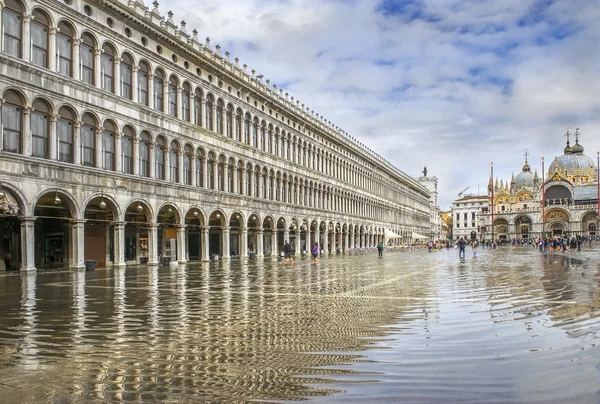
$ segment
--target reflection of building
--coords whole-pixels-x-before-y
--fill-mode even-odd
[[[526,157],[522,172],[511,178],[511,182],[490,178],[488,186],[488,197],[494,201],[494,237],[499,238],[528,238],[568,234],[573,235],[596,235],[597,217],[597,168],[593,160],[584,154],[584,148],[579,142],[579,131],[575,132],[575,145],[571,147],[569,139],[571,134],[567,131],[567,144],[562,155],[555,158],[548,168],[547,177],[543,183],[536,171],[532,173]],[[491,211],[480,215],[478,220],[486,238],[491,238]]]
[[[453,221],[452,210],[449,210],[444,212],[440,212],[442,238],[445,239],[452,239]]]
[[[479,240],[482,238],[479,232],[477,218],[479,214],[488,210],[489,202],[489,198],[484,195],[468,195],[454,201],[452,207],[452,213],[453,217],[452,224],[452,236],[454,240],[462,238],[460,237],[470,240]]]
[[[14,267],[82,266],[88,258],[102,265],[122,266],[128,263],[158,263],[159,257],[181,261],[247,255],[251,244],[257,256],[276,255],[287,238],[297,251],[317,241],[327,250],[375,246],[388,229],[408,240],[413,232],[425,233],[429,227],[429,193],[422,185],[340,130],[255,74],[209,43],[201,44],[195,30],[191,36],[182,25],[160,15],[157,1],[151,11],[139,0],[36,2],[29,0],[2,1],[2,37],[0,95],[2,104],[0,140],[0,250],[11,250]]]
[[[440,213],[440,209],[438,203],[438,178],[434,176],[429,178],[427,175],[427,168],[424,168],[423,175],[417,180],[428,189],[430,193],[430,227],[428,235],[432,240],[438,240],[442,239],[442,226]]]

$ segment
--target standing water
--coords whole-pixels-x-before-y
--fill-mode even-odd
[[[600,323],[600,250],[576,252],[540,252],[530,248],[479,250],[477,256],[467,247],[467,258],[458,258],[456,251],[398,253],[385,251],[382,259],[376,253],[324,257],[315,265],[310,258],[300,258],[291,266],[275,260],[195,264],[184,266],[84,272],[40,272],[31,275],[8,273],[0,278],[0,394],[2,403],[153,401],[170,403],[193,402],[282,402],[306,400],[322,403],[374,402],[441,403],[533,403],[600,402],[600,354],[598,350]]]

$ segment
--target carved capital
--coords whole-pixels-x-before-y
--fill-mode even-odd
[[[49,116],[50,122],[54,123],[58,120],[60,116],[57,114],[49,114]]]
[[[57,27],[50,27],[49,32],[50,35],[55,35],[61,30]]]
[[[24,14],[23,17],[23,21],[26,23],[30,23],[34,18],[34,16],[30,14]]]
[[[80,46],[82,41],[80,38],[76,38],[74,39],[73,40],[73,45],[76,46]]]

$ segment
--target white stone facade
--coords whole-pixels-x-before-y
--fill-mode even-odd
[[[206,260],[215,254],[221,258],[277,255],[285,240],[290,240],[296,252],[318,241],[325,252],[370,247],[383,240],[385,229],[393,230],[409,243],[411,233],[429,230],[429,193],[427,189],[327,121],[243,67],[208,42],[200,44],[195,33],[188,35],[183,21],[179,27],[161,16],[157,6],[148,11],[141,1],[28,1],[5,0],[2,11],[3,45],[0,55],[0,93],[2,97],[2,130],[0,134],[0,228],[5,230],[0,249],[12,251],[12,265],[25,270],[56,266],[83,267],[85,259],[116,266],[139,263],[158,264],[164,257],[179,261]]]
[[[428,189],[430,193],[430,227],[428,235],[432,240],[442,240],[442,225],[441,212],[438,203],[438,178],[434,176],[433,177],[423,176],[417,180]]]
[[[473,238],[476,240],[481,240],[483,235],[481,229],[480,217],[483,212],[487,212],[489,208],[489,198],[485,195],[471,195],[460,198],[454,201],[452,205],[452,213],[453,221],[452,238],[455,240],[462,238],[469,240]]]

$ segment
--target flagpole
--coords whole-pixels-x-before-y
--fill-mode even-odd
[[[494,180],[493,166],[493,162],[491,162],[491,177],[492,181],[491,204],[491,224],[492,238],[491,242],[493,243],[495,238],[494,233],[494,185],[493,178]]]
[[[600,221],[600,152],[597,152],[597,206],[598,212],[597,219],[599,219]],[[598,225],[597,223],[596,230],[596,237],[598,234]]]
[[[542,209],[542,218],[541,222],[542,226],[541,236],[544,237],[544,232],[545,212],[545,186],[544,188],[545,180],[545,168],[544,163],[545,165],[544,157],[542,157]]]

